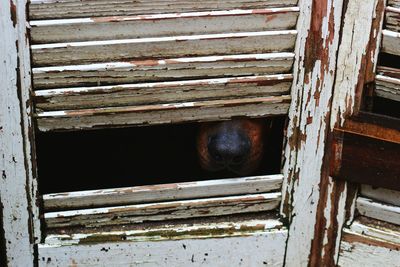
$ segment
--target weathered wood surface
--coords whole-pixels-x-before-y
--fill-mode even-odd
[[[213,238],[197,239],[150,242],[119,242],[87,245],[63,246],[39,245],[38,256],[40,266],[86,266],[112,263],[113,266],[131,266],[135,265],[146,266],[174,266],[178,267],[195,266],[261,266],[265,265],[278,267],[283,266],[285,247],[285,243],[287,236],[287,231],[283,229],[281,231],[277,229],[263,232],[258,232],[238,237]]]
[[[379,188],[367,185],[362,185],[361,188],[360,195],[368,198],[376,200],[382,202],[398,206],[400,206],[400,191],[392,190],[383,188]]]
[[[180,240],[214,238],[221,238],[241,236],[248,236],[262,233],[268,231],[285,230],[284,226],[277,219],[254,219],[234,221],[225,220],[218,222],[214,222],[210,220],[189,224],[187,223],[165,224],[157,226],[140,227],[136,229],[124,229],[101,231],[101,229],[94,229],[94,231],[80,231],[83,229],[76,229],[68,233],[61,230],[60,233],[55,232],[47,235],[43,244],[51,246],[63,246],[93,244],[100,243],[106,241],[112,242],[125,241],[132,241],[136,242],[151,241]]]
[[[122,225],[152,221],[161,221],[165,220],[204,217],[246,213],[272,210],[278,207],[281,199],[280,193],[267,193],[263,194],[256,194],[250,195],[188,200],[142,204],[104,208],[99,208],[58,212],[49,212],[44,214],[45,223],[48,229],[55,228],[80,226],[81,227],[93,227]]]
[[[261,176],[203,181],[171,184],[167,184],[144,186],[97,190],[60,193],[43,195],[44,211],[76,209],[112,206],[165,201],[191,199],[210,197],[217,197],[233,195],[241,195],[259,193],[264,193],[280,189],[283,177],[282,175],[271,175],[267,176]]]
[[[353,222],[349,228],[350,229],[345,229],[346,233],[350,231],[356,234],[363,235],[367,237],[378,239],[386,241],[390,243],[400,244],[400,226],[396,226],[392,224],[383,224],[379,221],[365,217],[358,217],[358,219]]]
[[[46,66],[67,65],[114,61],[125,61],[141,59],[196,56],[261,53],[276,52],[284,52],[292,50],[296,39],[296,30],[284,30],[282,31],[244,32],[236,33],[208,34],[204,35],[182,36],[113,40],[62,43],[38,45],[32,45],[32,62],[33,66]]]
[[[361,215],[395,224],[400,225],[400,207],[393,205],[376,201],[367,198],[361,197],[357,197],[357,210]]]
[[[137,15],[167,13],[180,13],[198,11],[221,10],[244,9],[262,9],[268,7],[279,7],[292,6],[296,5],[297,0],[234,0],[230,1],[220,0],[208,0],[204,1],[182,0],[153,1],[141,0],[140,1],[134,0],[100,0],[96,1],[86,0],[31,0],[29,8],[29,15],[30,19],[57,19],[72,18],[93,17],[116,16]]]
[[[400,32],[396,32],[387,30],[383,30],[382,53],[383,52],[395,55],[400,56]]]
[[[376,96],[396,101],[400,101],[400,79],[387,76],[378,75],[376,76],[375,85],[375,92]]]
[[[383,66],[378,66],[377,69],[377,75],[386,76],[397,79],[400,79],[400,69],[396,68],[394,68]]]
[[[388,0],[388,5],[393,7],[400,8],[400,0]]]
[[[253,75],[261,75],[283,73],[288,73],[292,69],[294,53],[272,53],[268,54],[255,54],[233,55],[215,56],[188,58],[175,58],[159,60],[147,60],[127,62],[115,62],[81,65],[33,68],[33,84],[35,90],[43,89],[69,87],[86,86],[92,86],[146,82],[150,82],[189,79],[227,77]]]
[[[396,32],[400,32],[400,7],[397,8],[395,7],[388,6],[386,9],[385,28],[392,31]]]
[[[34,97],[37,110],[45,111],[62,110],[76,110],[90,108],[115,107],[124,106],[133,106],[182,102],[191,102],[217,99],[219,100],[237,98],[262,97],[285,95],[289,93],[292,79],[291,73],[284,75],[255,76],[247,77],[196,80],[172,82],[168,82],[137,84],[129,84],[113,86],[91,87],[67,88],[44,90],[36,91]]]
[[[0,34],[1,38],[0,47],[0,80],[2,84],[0,91],[0,205],[1,220],[0,224],[1,254],[6,257],[5,264],[9,266],[33,266],[34,256],[33,244],[39,241],[40,233],[39,217],[36,199],[36,174],[34,148],[31,142],[33,137],[33,129],[30,118],[32,106],[29,96],[31,92],[30,59],[26,25],[26,1],[2,1],[0,11]],[[3,260],[0,264],[4,264]]]
[[[258,117],[262,117],[287,114],[290,102],[290,98],[287,94],[283,96],[276,96],[256,98],[225,100],[215,100],[199,102],[177,103],[157,105],[151,105],[127,107],[89,109],[66,111],[57,111],[41,112],[36,114],[38,126],[41,131],[59,130],[94,129],[100,127],[106,127],[117,126],[121,127],[129,125],[139,125],[203,121],[220,120],[229,119],[236,116]]]
[[[341,249],[338,266],[345,267],[354,267],[377,266],[389,266],[398,267],[398,263],[400,262],[400,246],[399,242],[393,243],[387,240],[376,238],[352,231],[352,230],[345,229],[343,235],[341,245]]]
[[[333,166],[331,170],[331,175],[337,179],[349,181],[357,183],[366,184],[396,190],[400,190],[400,137],[400,132],[396,130],[384,130],[383,127],[379,127],[375,126],[371,131],[365,130],[364,132],[350,131],[358,128],[347,130],[346,128],[336,131],[334,135],[333,145],[336,149],[332,152],[336,155],[333,160]],[[379,135],[388,135],[380,139],[378,135],[373,136],[377,131]],[[363,126],[369,125],[365,123]]]
[[[188,35],[243,32],[255,32],[259,31],[291,29],[295,27],[297,19],[298,7],[289,7],[287,8],[280,8],[249,10],[237,10],[183,13],[130,16],[71,19],[36,21],[31,21],[31,39],[33,44],[72,42],[104,40],[144,38],[154,37]]]

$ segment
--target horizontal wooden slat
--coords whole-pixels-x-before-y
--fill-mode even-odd
[[[290,96],[275,96],[260,98],[239,99],[227,100],[218,100],[198,102],[182,103],[142,106],[92,109],[70,111],[64,111],[42,112],[36,114],[38,126],[41,131],[58,130],[94,129],[107,127],[156,124],[189,122],[196,121],[223,120],[237,116],[256,117],[261,117],[287,114],[290,102]]]
[[[396,101],[400,101],[400,79],[396,78],[389,77],[387,76],[377,75],[376,78],[375,83],[376,85],[375,90],[375,94],[379,97],[390,99]]]
[[[114,266],[141,266],[145,267],[154,266],[173,266],[177,267],[192,266],[260,266],[268,264],[268,266],[283,266],[287,234],[287,230],[273,230],[240,237],[210,238],[182,240],[170,240],[155,242],[150,241],[144,242],[105,242],[101,244],[95,244],[68,246],[53,246],[42,244],[38,245],[38,257],[40,266],[97,266],[102,263]],[[251,253],[248,252],[251,247]]]
[[[48,234],[45,239],[44,244],[51,246],[63,246],[91,244],[107,241],[132,241],[137,242],[173,240],[183,240],[205,238],[222,238],[240,236],[245,236],[261,234],[267,231],[284,230],[284,227],[280,221],[276,219],[253,219],[234,221],[224,220],[215,222],[210,218],[203,218],[200,222],[190,223],[192,224],[182,223],[164,224],[156,226],[148,227],[137,225],[138,229],[124,229],[114,230],[94,229],[94,231],[87,232],[86,229],[75,229],[69,233],[60,229],[60,233],[55,232]]]
[[[338,266],[343,267],[357,267],[376,266],[399,267],[398,263],[400,262],[400,245],[395,243],[388,242],[388,241],[371,237],[346,229],[345,228],[342,237],[342,241],[341,241],[339,258],[338,262]]]
[[[259,194],[239,196],[188,200],[147,204],[142,204],[104,208],[77,210],[58,212],[50,212],[44,214],[45,222],[48,228],[72,227],[76,226],[91,227],[97,227],[111,225],[120,225],[136,223],[140,223],[146,221],[159,221],[175,219],[216,216],[273,210],[278,207],[281,198],[279,193],[267,193],[265,194]]]
[[[105,40],[144,38],[157,37],[187,35],[210,34],[232,32],[253,32],[271,30],[276,30],[293,29],[296,24],[299,8],[297,7],[289,7],[287,8],[281,8],[250,10],[238,10],[165,14],[132,16],[110,17],[54,20],[36,21],[30,22],[31,27],[31,40],[33,44],[73,42]]]
[[[372,200],[372,199],[362,197],[358,197],[356,201],[356,206],[357,210],[361,215],[380,220],[395,224],[400,225],[400,206],[396,206]]]
[[[400,56],[400,33],[387,30],[383,30],[382,33],[383,33],[382,50],[380,51],[387,53],[395,55]]]
[[[33,66],[43,66],[66,65],[113,61],[122,61],[138,59],[161,58],[175,57],[198,56],[259,53],[278,52],[293,51],[297,31],[293,30],[282,31],[245,32],[239,33],[215,34],[204,35],[149,38],[114,40],[81,42],[63,43],[40,45],[32,45],[32,60]]]
[[[348,120],[342,128],[335,129],[332,143],[333,155],[335,155],[332,161],[331,175],[336,178],[357,183],[371,185],[396,190],[400,190],[399,178],[400,180],[400,154],[398,153],[400,146],[400,131],[396,129],[387,128],[380,125],[364,121]]]
[[[130,83],[164,81],[201,78],[210,78],[253,75],[260,75],[282,73],[288,73],[292,68],[294,53],[273,53],[269,54],[256,54],[217,56],[186,58],[176,58],[160,60],[150,60],[126,62],[114,62],[84,65],[79,65],[55,67],[33,68],[33,82],[34,90],[43,89],[79,86],[93,86]]]
[[[354,233],[377,239],[383,240],[391,243],[400,244],[400,228],[390,223],[390,228],[381,225],[380,221],[374,220],[364,217],[359,217],[350,225],[350,229],[345,229]]]
[[[386,9],[386,18],[385,16],[386,22],[385,20],[386,24],[385,25],[387,29],[392,31],[399,32],[400,32],[400,7],[397,8],[388,6]]]
[[[393,7],[400,8],[400,0],[388,0],[388,4],[387,2],[388,5]]]
[[[237,9],[260,9],[268,7],[281,7],[285,6],[296,5],[297,0],[232,0],[228,1],[222,0],[207,0],[203,1],[181,0],[160,0],[156,1],[140,0],[98,0],[94,1],[88,0],[30,0],[29,15],[30,19],[80,18],[85,17],[119,16],[132,15],[138,15],[164,13],[179,13],[197,11],[224,10]]]
[[[382,66],[378,66],[377,69],[377,74],[384,76],[387,76],[393,78],[400,79],[400,69],[396,68]]]
[[[72,192],[43,195],[44,211],[103,207],[117,205],[125,205],[143,203],[190,199],[199,198],[259,193],[264,193],[280,189],[283,177],[281,174],[277,175],[251,177],[227,179],[193,182],[132,187],[112,189]]]
[[[42,111],[65,110],[71,110],[92,108],[128,106],[172,103],[177,102],[191,102],[203,100],[240,98],[251,97],[262,97],[288,94],[290,90],[292,75],[288,74],[285,75],[275,75],[231,78],[197,80],[139,84],[129,84],[113,86],[71,88],[35,91],[34,99],[37,109]]]
[[[382,202],[395,205],[400,207],[400,191],[386,189],[384,188],[379,188],[367,185],[362,185],[361,188],[361,195],[365,197],[369,198]]]

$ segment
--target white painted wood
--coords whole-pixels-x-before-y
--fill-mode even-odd
[[[43,203],[45,211],[52,210],[59,210],[85,208],[100,207],[141,203],[158,202],[176,200],[191,199],[211,197],[260,193],[268,192],[280,189],[283,177],[282,175],[278,174],[279,175],[260,176],[213,180],[181,183],[131,187],[111,189],[70,192],[66,193],[59,193],[43,195]]]
[[[382,188],[376,188],[369,185],[362,185],[360,195],[369,198],[382,202],[395,205],[400,207],[400,192],[398,191]]]
[[[49,212],[44,214],[44,218],[48,229],[78,226],[87,228],[94,227],[123,225],[135,223],[140,223],[148,221],[161,221],[168,220],[226,215],[265,211],[273,210],[279,206],[281,195],[280,193],[266,193],[262,194],[255,194],[251,195],[211,198],[154,203],[112,207],[65,211],[59,212]]]
[[[90,87],[66,88],[35,91],[34,98],[37,110],[43,111],[66,110],[76,110],[90,108],[129,106],[141,105],[160,104],[179,102],[191,102],[218,99],[219,100],[237,98],[264,97],[271,96],[285,95],[289,93],[292,77],[291,73],[284,75],[275,75],[212,79],[154,83],[136,84],[127,84],[112,86]]]
[[[157,58],[179,57],[190,56],[203,56],[229,54],[261,53],[276,52],[284,52],[292,50],[296,39],[296,30],[287,30],[283,31],[273,31],[230,33],[187,36],[181,36],[150,38],[96,41],[79,42],[36,45],[31,45],[32,53],[33,66],[49,66],[81,64],[99,62]]]
[[[375,90],[375,94],[379,97],[381,97],[389,99],[396,101],[400,101],[400,79],[390,77],[386,76],[378,75],[376,76],[375,85],[376,85]]]
[[[332,217],[329,193],[327,199],[320,196],[321,191],[333,192],[333,188],[336,190],[334,181],[328,177],[323,176],[322,168],[324,157],[326,137],[326,133],[329,129],[330,107],[336,69],[336,61],[342,12],[342,1],[336,1],[320,2],[303,0],[299,2],[300,11],[297,30],[298,34],[295,52],[294,77],[292,89],[292,100],[289,112],[288,141],[285,151],[284,180],[282,191],[282,198],[281,213],[289,222],[289,236],[286,253],[286,266],[306,266],[310,264],[312,243],[316,235],[325,235],[322,244],[317,246],[322,250],[321,256],[314,253],[315,258],[324,257],[325,253],[324,249],[325,245],[333,243],[327,239],[326,234],[337,220],[341,224],[343,220],[343,215],[339,213]],[[320,230],[325,229],[325,233],[315,232],[317,222],[321,224],[321,219],[317,219],[317,212],[322,212],[326,224]],[[343,210],[347,188],[340,192],[339,210]],[[350,1],[347,9],[352,9],[351,5],[359,1]],[[337,244],[340,238],[333,241]],[[318,210],[318,202],[322,203]],[[321,19],[316,16],[322,14]],[[363,3],[364,7],[370,5]],[[313,14],[315,16],[311,22]]]
[[[275,266],[279,267],[283,265],[283,261],[287,231],[285,230],[275,230],[239,237],[214,238],[149,242],[121,242],[74,246],[58,246],[40,245],[38,256],[40,266],[88,266],[99,265],[126,266],[174,266],[178,267],[193,266]]]
[[[30,60],[25,19],[26,9],[26,1],[2,1],[0,11],[0,34],[1,38],[0,47],[0,80],[2,84],[0,91],[0,212],[2,213],[0,225],[0,231],[4,236],[5,251],[0,252],[6,259],[7,266],[33,266],[33,244],[40,235],[39,218],[36,202],[36,181],[34,177],[33,159],[31,142],[32,127],[30,118],[31,104],[29,100],[30,89]]]
[[[33,44],[42,43],[54,43],[88,41],[142,38],[185,35],[208,34],[232,32],[255,32],[259,31],[291,29],[295,27],[297,19],[298,7],[279,8],[250,10],[237,10],[163,14],[131,16],[91,18],[31,21],[31,38]]]
[[[400,32],[395,32],[387,30],[383,30],[382,52],[383,52],[395,55],[400,56]]]
[[[341,249],[338,266],[343,267],[354,267],[377,266],[383,266],[398,267],[400,260],[400,245],[391,243],[370,237],[345,229],[343,236],[343,240],[341,243]]]
[[[386,21],[385,25],[386,29],[396,32],[400,32],[400,7],[394,7],[388,6],[386,9]]]
[[[71,233],[66,233],[61,230],[60,233],[55,233],[47,235],[44,244],[51,246],[61,246],[80,245],[98,243],[106,241],[129,241],[134,242],[153,241],[176,240],[201,239],[208,238],[221,238],[241,236],[246,236],[258,234],[268,231],[268,232],[285,229],[281,222],[275,219],[256,219],[234,222],[227,219],[226,221],[218,222],[209,221],[190,224],[167,224],[159,226],[146,227],[132,230],[121,229],[116,231],[114,230],[103,232],[96,230],[92,232],[82,232],[78,229]]]
[[[206,0],[201,2],[190,0],[177,0],[159,1],[137,0],[99,0],[95,1],[85,0],[53,0],[49,1],[45,0],[32,0],[29,9],[29,13],[30,19],[74,18],[90,17],[113,16],[138,15],[165,13],[180,13],[198,11],[221,10],[244,9],[260,9],[268,7],[275,7],[294,6],[298,2],[295,0],[232,0],[228,1],[222,0]]]
[[[376,8],[378,1],[375,0],[367,2],[371,4],[365,5],[360,2],[351,4],[345,17],[345,23],[343,27],[344,32],[339,50],[338,61],[338,67],[334,91],[335,92],[332,105],[331,128],[338,126],[343,126],[345,121],[345,117],[352,115],[355,111],[356,93],[360,90],[359,79],[365,75],[360,76],[360,72],[364,71],[365,57],[370,57],[371,61],[376,67],[382,34],[381,30],[383,21],[381,24],[378,31],[374,32],[375,35],[371,36],[365,33],[366,29],[370,29],[373,22],[374,17],[376,17]],[[373,55],[367,55],[369,45],[371,38],[375,39],[375,50],[371,51]]]
[[[375,201],[374,200],[362,197],[357,197],[357,211],[362,215],[372,218],[384,221],[391,223],[400,225],[400,207]]]
[[[397,231],[393,229],[386,228],[381,226],[377,226],[372,224],[365,224],[357,220],[353,222],[349,228],[349,230],[345,229],[345,231],[351,232],[368,237],[369,237],[397,244],[400,244],[400,232]]]
[[[290,100],[289,96],[286,95],[282,96],[276,96],[256,98],[250,98],[227,100],[214,100],[199,102],[193,102],[127,107],[105,108],[90,109],[70,111],[55,111],[41,112],[36,114],[38,126],[40,131],[86,129],[115,126],[140,125],[172,123],[200,121],[208,121],[223,120],[231,118],[235,116],[262,117],[287,114]]]
[[[177,58],[157,60],[141,60],[129,62],[115,62],[80,65],[34,68],[33,71],[33,84],[35,90],[79,86],[90,86],[155,81],[162,81],[186,79],[223,77],[253,75],[261,75],[281,73],[288,73],[292,69],[294,53],[271,53],[269,54],[251,54],[201,57],[189,58]]]

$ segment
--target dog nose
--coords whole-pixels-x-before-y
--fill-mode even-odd
[[[248,136],[244,134],[235,132],[231,132],[229,133],[224,133],[211,136],[208,141],[208,150],[211,158],[217,163],[225,165],[239,165],[244,163],[247,159],[250,154],[251,148],[251,142]]]

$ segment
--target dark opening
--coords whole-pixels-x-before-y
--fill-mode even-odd
[[[192,124],[139,127],[88,131],[53,133],[38,133],[36,138],[39,181],[39,189],[42,194],[49,193],[107,188],[194,181],[209,179],[216,179],[238,177],[231,173],[207,173],[200,168],[197,157],[195,142],[198,124]],[[273,118],[273,130],[268,139],[268,144],[263,161],[259,170],[254,175],[279,173],[281,161],[283,136],[283,131],[286,118]]]

